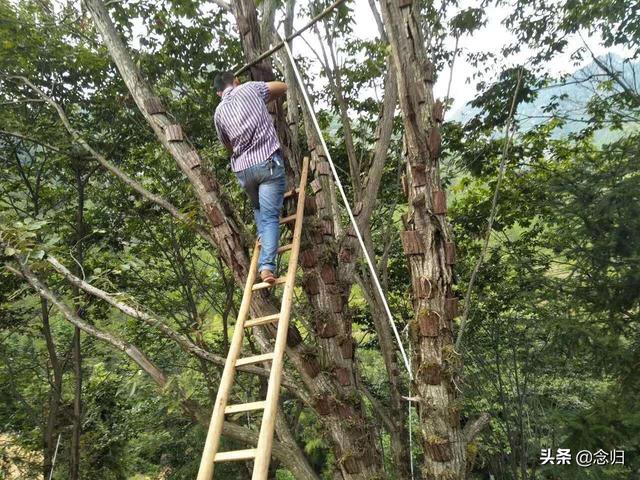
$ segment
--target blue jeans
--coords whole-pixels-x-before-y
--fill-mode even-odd
[[[280,227],[279,221],[283,203],[283,198],[286,186],[284,162],[279,150],[263,162],[236,173],[239,183],[249,196],[253,206],[258,235],[261,240],[261,248],[259,260],[259,271],[268,270],[275,272],[275,263],[279,241]]]

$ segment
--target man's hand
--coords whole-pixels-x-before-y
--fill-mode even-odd
[[[277,81],[272,81],[270,82],[266,82],[269,92],[269,102],[278,98],[282,96],[286,93],[287,89],[287,84],[283,82]]]

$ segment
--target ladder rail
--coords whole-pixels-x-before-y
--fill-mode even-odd
[[[253,286],[257,273],[260,247],[258,241],[256,241],[244,290],[243,296],[225,364],[221,378],[220,383],[209,426],[197,477],[197,480],[212,480],[216,455],[219,447],[224,421],[225,409],[235,378],[236,362],[240,355],[244,336],[244,322],[248,316],[252,298]]]
[[[274,348],[274,354],[269,379],[264,411],[257,445],[253,471],[252,480],[266,480],[271,456],[282,374],[284,363],[284,357],[295,282],[304,216],[305,190],[308,174],[309,158],[304,157],[296,210],[296,216],[286,281],[282,296],[281,309]]]

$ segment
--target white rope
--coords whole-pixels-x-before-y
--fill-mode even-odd
[[[413,378],[410,363],[403,346],[402,341],[381,286],[374,266],[367,250],[351,209],[346,195],[329,152],[312,106],[307,93],[305,84],[303,82],[287,41],[283,43],[290,62],[315,128],[319,137],[334,178],[350,220],[355,232],[376,287],[393,331],[399,348],[401,352],[406,369],[411,381]]]
[[[54,454],[52,461],[51,469],[47,480],[51,480],[54,470],[59,447],[61,438],[61,434],[59,434],[58,437]]]
[[[407,401],[408,409],[408,419],[409,441],[409,447],[410,467],[411,479],[414,480],[414,464],[413,451],[412,428],[412,401]],[[409,386],[409,394],[411,397],[411,386]]]
[[[413,450],[412,417],[412,401],[410,400],[407,402],[408,406],[408,416],[409,450],[410,464],[411,480],[414,480],[414,463]],[[409,333],[407,328],[406,332],[409,348],[409,355],[411,355],[411,344],[409,340]],[[413,398],[412,397],[411,382],[409,382],[409,399]]]

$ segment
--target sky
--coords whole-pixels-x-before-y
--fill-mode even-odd
[[[460,109],[475,96],[476,90],[475,83],[468,81],[476,69],[465,61],[465,54],[483,51],[489,51],[499,56],[502,47],[514,40],[513,36],[501,22],[509,13],[510,6],[497,6],[487,8],[487,25],[474,33],[473,36],[465,36],[460,39],[458,45],[460,53],[454,64],[451,86],[451,96],[454,100],[452,112]],[[372,39],[378,36],[378,30],[368,0],[352,0],[350,3],[354,18],[354,34],[363,39]],[[570,54],[583,45],[579,36],[571,38],[565,54],[559,55],[546,65],[547,71],[553,75],[570,73],[590,63],[588,59],[578,65],[570,59]],[[621,49],[607,49],[603,47],[599,38],[589,37],[585,35],[585,40],[596,56],[612,51],[622,56],[629,53]],[[445,98],[451,71],[448,67],[440,75],[434,87],[434,95],[438,98]],[[302,39],[296,39],[294,43],[294,54],[315,59],[312,52]],[[524,61],[532,54],[531,50],[525,48],[519,55],[507,60],[503,60],[495,67]],[[481,1],[462,0],[458,9],[480,6]],[[317,43],[312,32],[307,30],[303,36],[315,48]],[[304,25],[309,19],[297,18],[293,26],[296,30]],[[451,37],[446,46],[453,50],[456,42]]]
[[[476,91],[475,82],[469,80],[477,69],[465,61],[465,54],[486,51],[499,55],[502,47],[514,40],[512,34],[500,23],[508,15],[511,8],[508,4],[486,8],[487,25],[474,32],[472,36],[464,36],[459,41],[459,54],[454,65],[453,72],[448,68],[441,72],[434,88],[435,98],[445,98],[447,91],[448,83],[451,75],[451,97],[454,101],[452,109],[453,113],[464,108],[465,104],[475,96]],[[361,39],[375,39],[378,35],[378,29],[369,5],[369,0],[348,0],[352,11],[354,34]],[[577,35],[570,39],[565,54],[558,55],[546,65],[547,71],[553,75],[570,73],[591,62],[587,59],[578,65],[570,59],[571,54],[582,46],[582,41]],[[320,68],[314,55],[305,40],[317,50],[318,42],[312,30],[308,30],[300,37],[294,40],[292,49],[296,58],[300,56],[308,58],[313,64],[314,72],[318,72]],[[584,33],[585,40],[596,55],[601,55],[610,52],[616,53],[623,57],[631,53],[620,48],[606,49],[599,38],[589,37]],[[495,72],[507,65],[525,61],[533,53],[525,47],[516,57],[500,60],[493,65]],[[139,39],[146,34],[142,21],[134,21],[134,48],[139,48]],[[460,0],[459,10],[471,7],[480,7],[482,0]],[[308,23],[308,17],[294,19],[294,31]],[[219,8],[211,3],[204,1],[200,7],[204,11]],[[454,45],[454,38],[449,38],[446,46],[453,51]],[[63,5],[62,0],[54,0],[54,4]],[[305,0],[300,0],[301,4],[306,4]],[[234,18],[229,14],[232,23]]]

